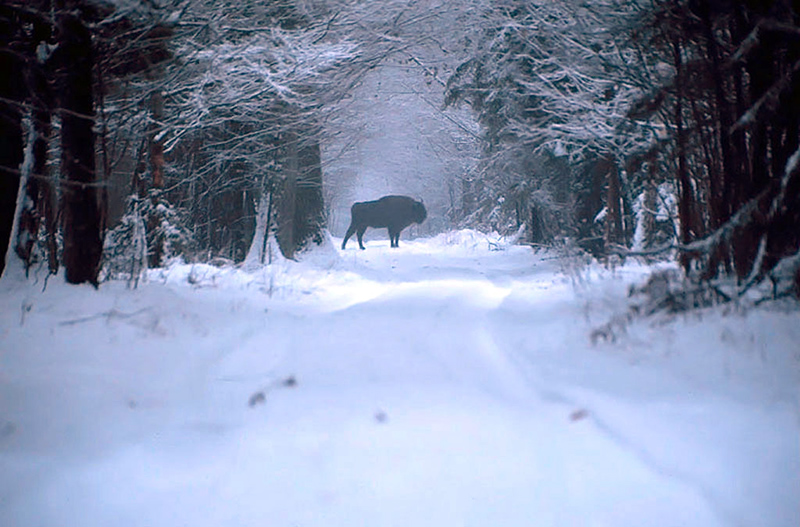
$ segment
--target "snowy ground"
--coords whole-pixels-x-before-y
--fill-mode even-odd
[[[369,242],[367,250],[322,248],[299,263],[283,262],[253,272],[183,265],[150,272],[150,279],[132,291],[119,281],[99,288],[65,286],[60,278],[45,284],[6,275],[0,283],[0,525],[7,527],[352,526],[792,526],[800,525],[800,317],[796,310],[716,308],[670,319],[662,315],[615,327],[616,340],[591,339],[592,332],[625,312],[627,285],[642,279],[648,269],[631,264],[612,273],[594,267],[565,273],[559,260],[518,246],[490,252],[487,238],[469,231],[410,241],[391,251],[386,240]]]

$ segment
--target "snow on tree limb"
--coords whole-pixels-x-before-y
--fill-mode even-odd
[[[778,99],[785,91],[791,87],[792,82],[792,78],[800,69],[800,60],[798,60],[786,74],[772,85],[761,98],[752,105],[739,119],[732,128],[730,132],[735,132],[751,125],[758,120],[759,116],[763,116],[764,112],[773,111],[777,105]]]
[[[755,221],[763,224],[767,224],[774,220],[776,216],[782,208],[786,197],[786,190],[792,178],[797,177],[800,172],[800,146],[790,158],[785,167],[783,176],[777,190],[772,186],[767,188],[746,203],[724,224],[707,237],[687,244],[670,243],[648,250],[633,251],[621,246],[614,247],[614,252],[624,256],[634,256],[658,254],[674,249],[683,252],[707,254],[716,246],[722,243],[728,242],[735,231]],[[752,283],[764,271],[760,269],[766,248],[766,240],[763,236],[759,242],[759,249],[756,260],[759,265],[754,265],[751,275],[745,282]],[[773,194],[775,194],[771,200],[768,215],[759,217],[759,211],[763,209],[764,205],[763,201]]]

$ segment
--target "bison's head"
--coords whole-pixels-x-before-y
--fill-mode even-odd
[[[422,202],[414,201],[413,206],[413,219],[415,223],[420,224],[425,220],[427,216],[427,212],[425,207]]]

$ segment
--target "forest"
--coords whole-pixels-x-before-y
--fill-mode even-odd
[[[800,1],[791,0],[0,0],[0,524],[4,527],[223,527],[480,527],[765,527],[800,526],[800,81]]]
[[[400,83],[425,104],[427,119],[445,122],[436,130],[419,130],[444,169],[412,175],[424,183],[412,188],[435,204],[431,228],[439,232],[465,226],[506,234],[524,228],[523,242],[536,246],[573,245],[605,261],[637,255],[653,259],[676,258],[694,283],[709,283],[720,277],[735,278],[741,290],[768,278],[783,283],[782,293],[797,294],[800,238],[800,80],[798,5],[787,0],[734,2],[715,0],[530,2],[521,0],[391,1],[326,0],[211,2],[196,0],[10,0],[0,7],[1,51],[0,251],[55,274],[62,265],[69,283],[98,283],[102,278],[133,275],[171,260],[241,262],[273,236],[285,258],[319,241],[332,216],[360,182],[349,156],[365,144],[371,115],[364,88],[375,71],[389,71],[386,84]],[[414,152],[393,149],[401,164],[409,163]]]

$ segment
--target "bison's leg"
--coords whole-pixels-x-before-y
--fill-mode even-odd
[[[390,246],[391,247],[399,247],[399,236],[400,232],[394,228],[389,228]]]
[[[344,250],[347,242],[351,236],[355,233],[356,229],[355,225],[351,222],[351,223],[347,231],[342,244],[342,250]]]
[[[363,237],[364,234],[367,228],[366,226],[362,227],[357,230],[357,236],[359,244],[360,249],[364,250],[365,248],[362,241]]]

